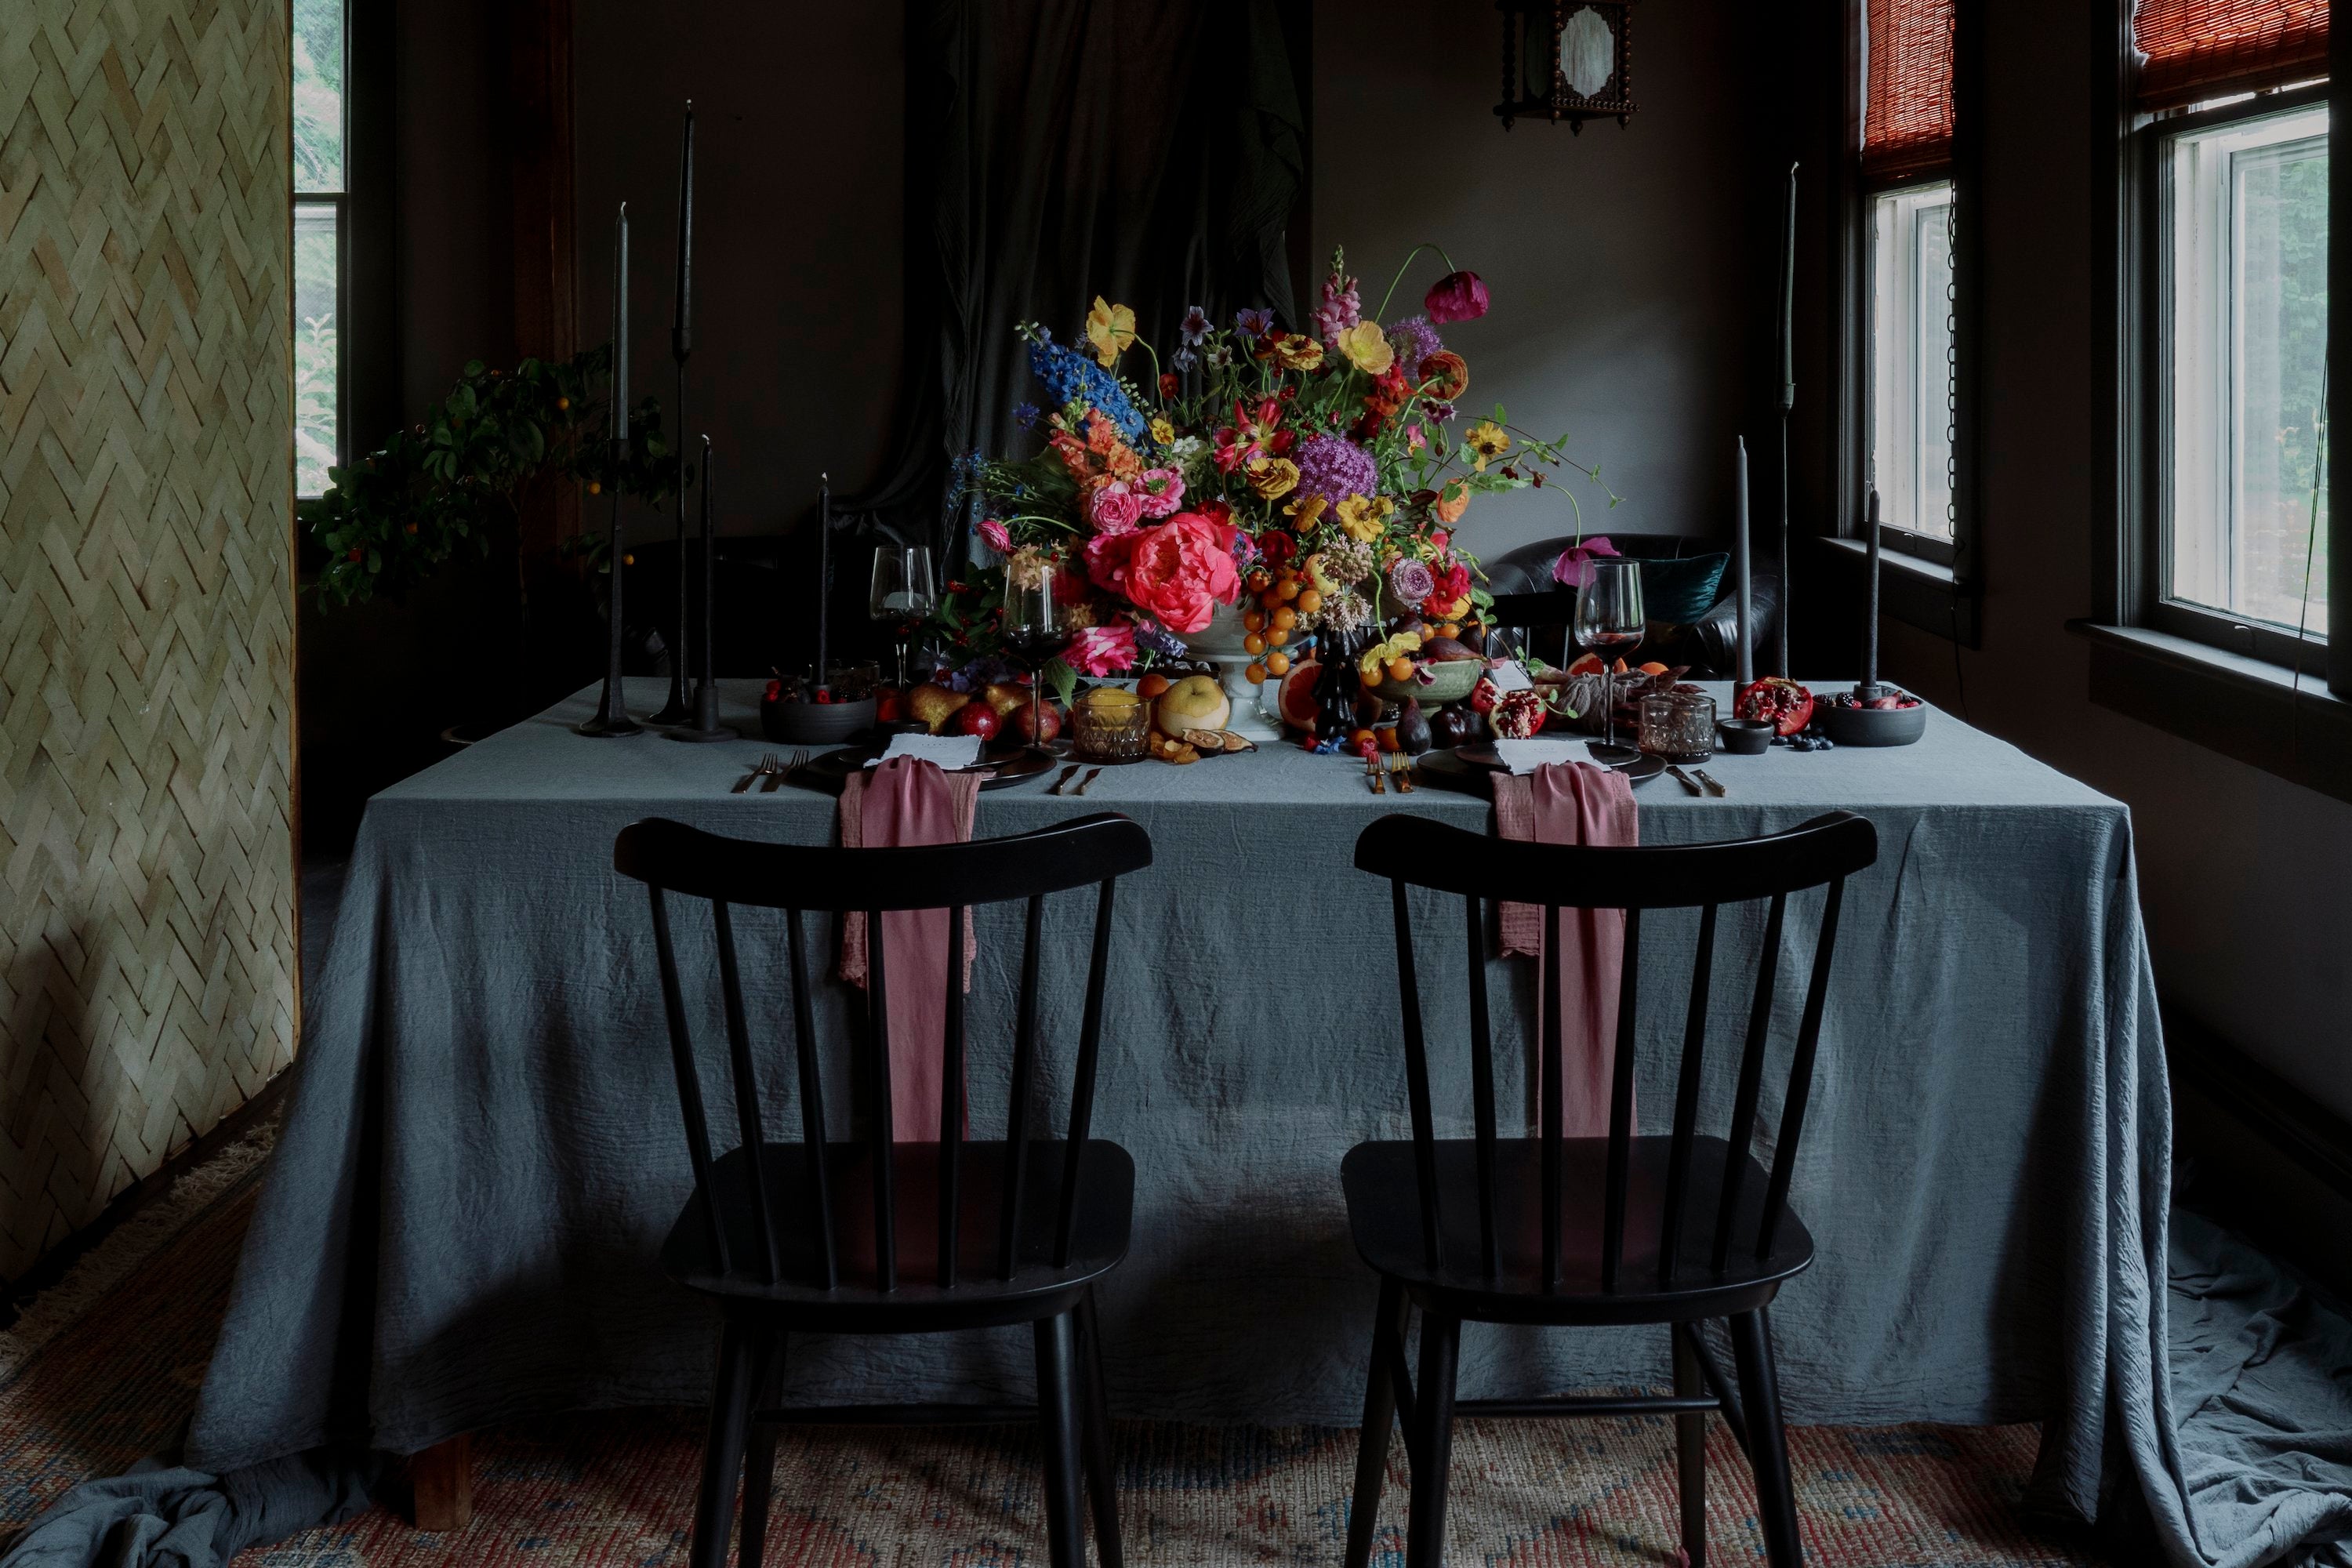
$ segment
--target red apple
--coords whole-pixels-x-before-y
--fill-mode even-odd
[[[1042,700],[1033,706],[1025,703],[1012,710],[1006,717],[1007,725],[1021,741],[1031,743],[1049,742],[1057,738],[1064,725],[1060,710],[1051,700]]]
[[[953,726],[960,733],[980,737],[984,742],[995,738],[1002,723],[995,710],[983,702],[969,702],[955,711]]]

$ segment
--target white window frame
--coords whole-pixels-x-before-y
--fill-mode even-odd
[[[1945,179],[1870,193],[1868,226],[1871,299],[1869,340],[1870,384],[1868,443],[1870,482],[1879,491],[1884,526],[1950,547],[1954,531],[1950,498],[1951,360],[1939,347],[1949,331],[1952,306],[1948,292],[1928,289],[1923,281],[1921,237],[1935,213],[1950,214],[1955,186]],[[1942,453],[1941,473],[1927,471],[1937,465],[1930,453]]]

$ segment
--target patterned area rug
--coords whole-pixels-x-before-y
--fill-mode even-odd
[[[168,1202],[111,1238],[0,1339],[0,1534],[10,1537],[67,1487],[170,1445],[188,1414],[218,1321],[257,1186],[258,1139],[184,1179]],[[420,1568],[424,1564],[530,1564],[561,1568],[666,1568],[683,1564],[700,1440],[698,1413],[666,1409],[502,1426],[476,1437],[476,1518],[462,1533],[422,1535],[383,1509],[240,1556],[237,1568]],[[1028,1429],[807,1429],[788,1432],[781,1450],[768,1562],[794,1568],[1020,1568],[1045,1563],[1039,1459]],[[1825,1568],[2098,1563],[2077,1540],[2038,1534],[2019,1506],[2037,1440],[2031,1427],[1798,1429],[1792,1455],[1809,1562]],[[1670,1421],[1645,1418],[1465,1424],[1454,1441],[1451,1561],[1507,1568],[1674,1564],[1680,1560]],[[1119,1425],[1118,1448],[1127,1557],[1139,1565],[1336,1563],[1344,1539],[1355,1434],[1329,1428],[1194,1427],[1137,1422]],[[1709,1543],[1715,1563],[1761,1562],[1747,1467],[1719,1422],[1710,1441]],[[1402,1568],[1403,1459],[1399,1443],[1374,1563]]]

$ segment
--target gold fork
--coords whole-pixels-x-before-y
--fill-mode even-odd
[[[1366,771],[1371,792],[1377,794],[1387,793],[1380,758],[1376,756],[1366,758]]]
[[[1388,753],[1387,763],[1389,772],[1395,775],[1398,789],[1400,793],[1412,793],[1414,786],[1412,779],[1412,759],[1405,753]]]

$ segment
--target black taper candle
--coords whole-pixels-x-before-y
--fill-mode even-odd
[[[1754,680],[1751,594],[1751,544],[1749,466],[1743,436],[1737,438],[1736,505],[1733,568],[1735,574],[1737,621],[1735,650],[1735,676],[1738,689],[1743,689]]]
[[[1867,588],[1863,677],[1855,695],[1866,703],[1883,694],[1878,680],[1878,661],[1880,626],[1881,552],[1881,506],[1879,495],[1874,487],[1867,491],[1865,510]]]
[[[824,690],[829,689],[827,658],[830,585],[829,564],[830,507],[829,473],[821,473],[820,479],[818,583],[819,588],[815,666],[814,679],[815,689]]]
[[[687,700],[687,679],[689,652],[689,594],[686,559],[687,528],[685,428],[687,425],[685,369],[691,348],[690,328],[692,207],[694,167],[694,116],[691,100],[686,106],[678,203],[678,249],[676,277],[676,307],[671,339],[677,374],[675,473],[675,529],[678,593],[677,637],[671,660],[671,686],[667,701],[651,721],[665,724],[684,723],[695,715]]]
[[[1790,584],[1789,423],[1795,395],[1793,358],[1793,304],[1799,164],[1792,163],[1789,174],[1780,273],[1779,332],[1780,441],[1780,498],[1778,557],[1779,584],[1776,647],[1778,673],[1793,679],[1790,650],[1792,593]]]
[[[614,463],[608,541],[608,595],[609,642],[607,672],[597,714],[575,728],[583,735],[611,736],[638,733],[641,728],[627,716],[623,658],[624,587],[626,555],[619,468],[626,457],[628,438],[628,222],[625,201],[620,205],[615,227],[610,435]]]
[[[715,630],[715,492],[711,441],[707,433],[700,437],[698,472],[700,489],[699,525],[701,570],[700,677],[694,690],[692,723],[671,731],[671,739],[690,742],[709,742],[734,738],[736,731],[719,723],[714,654]]]

